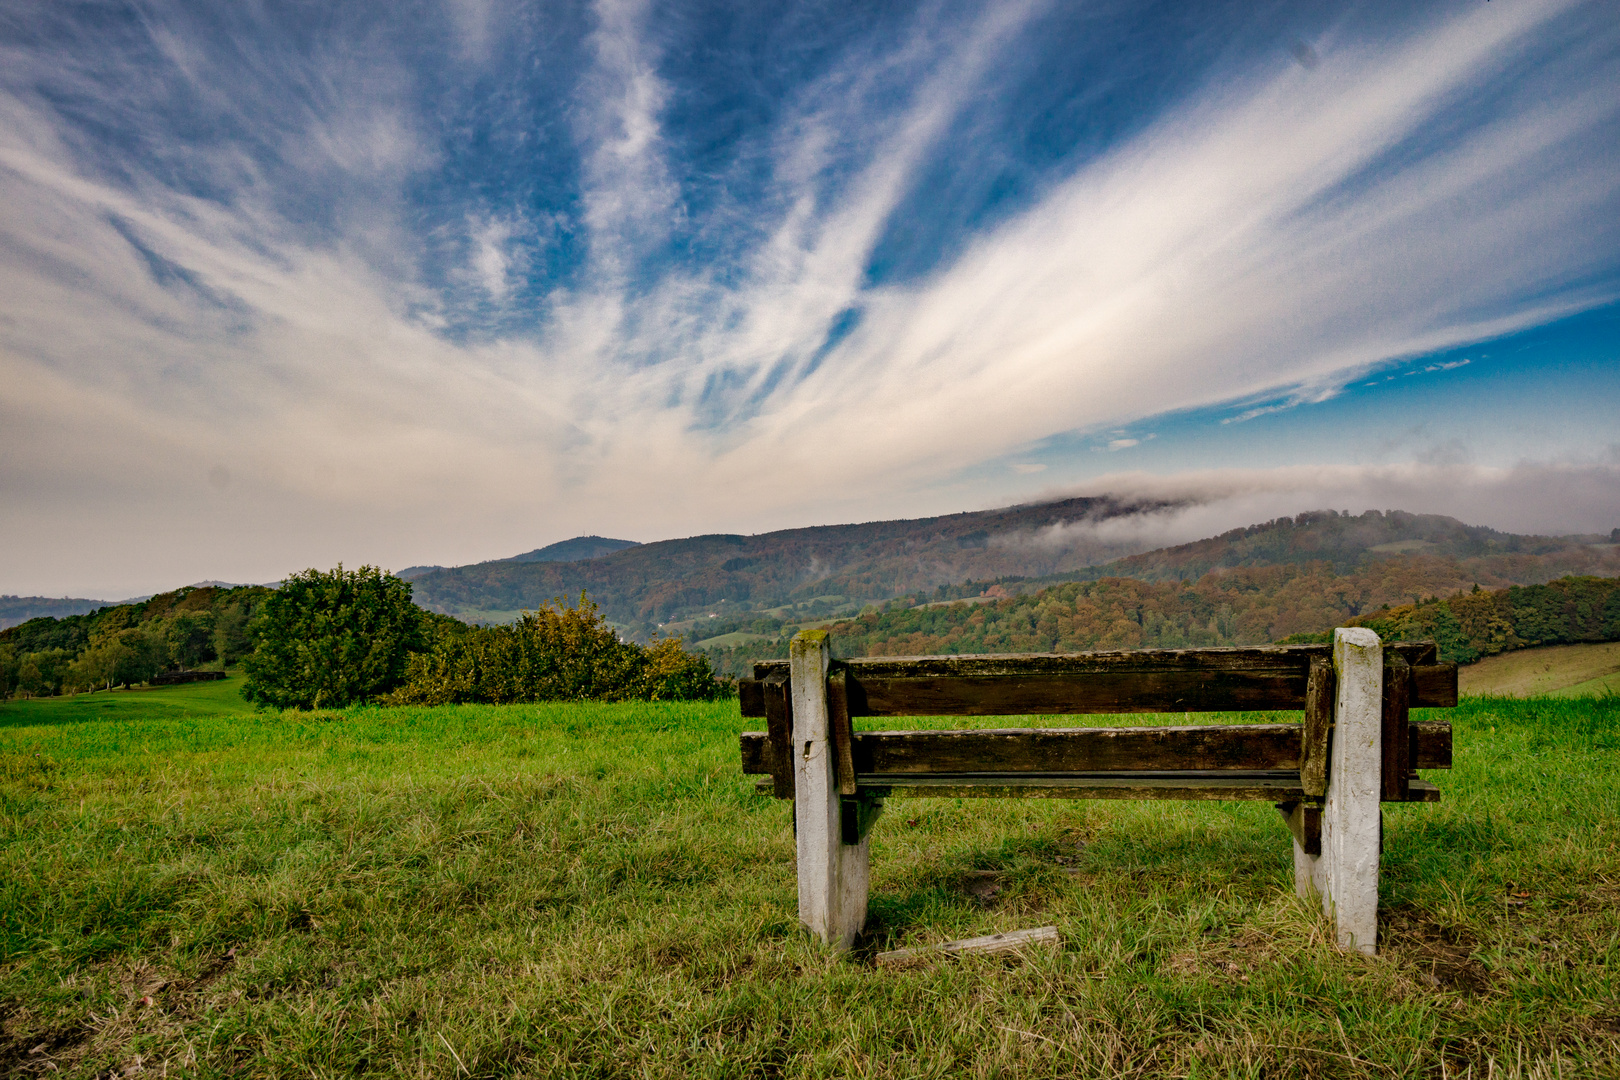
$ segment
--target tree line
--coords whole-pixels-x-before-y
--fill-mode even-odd
[[[370,701],[392,704],[510,703],[555,700],[686,700],[718,697],[728,691],[704,658],[684,651],[679,639],[665,639],[646,647],[620,638],[584,593],[572,607],[559,599],[551,607],[524,613],[514,625],[474,626],[418,608],[411,600],[412,584],[370,566],[347,572],[341,566],[330,572],[311,570],[289,577],[266,602],[257,625],[258,644],[246,661],[245,698],[279,708],[325,708]]]
[[[1506,651],[1535,646],[1620,640],[1620,579],[1576,576],[1542,584],[1488,591],[1478,588],[1449,597],[1430,597],[1420,603],[1394,607],[1354,619],[1347,624],[1371,627],[1385,640],[1435,640],[1443,659],[1465,664]]]
[[[346,571],[341,565],[332,571],[309,570],[289,576],[279,588],[185,589],[78,617],[36,619],[0,633],[0,684],[6,695],[43,696],[145,682],[162,670],[177,667],[223,668],[241,660],[247,676],[242,692],[249,701],[276,708],[326,708],[373,701],[398,704],[493,703],[588,698],[612,700],[681,700],[716,697],[730,691],[703,656],[686,652],[676,637],[645,646],[622,640],[587,597],[524,614],[513,626],[477,627],[415,606],[410,583],[372,566]]]
[[[220,669],[239,662],[254,648],[253,618],[272,590],[257,586],[229,588],[203,587],[174,590],[134,604],[107,606],[87,614],[36,618],[0,632],[0,697],[45,696],[145,682],[161,671],[173,669]]]
[[[1344,575],[1327,562],[1219,570],[1193,580],[1154,582],[1115,577],[1057,585],[1019,596],[992,585],[974,600],[910,606],[911,597],[886,610],[873,606],[857,617],[830,624],[831,644],[837,656],[1044,652],[1255,645],[1326,640],[1335,626],[1368,625],[1390,640],[1436,639],[1446,658],[1465,663],[1499,651],[1539,644],[1620,639],[1620,579],[1574,575],[1545,584],[1487,590],[1467,578],[1468,565],[1453,558],[1411,556],[1372,562]],[[787,655],[786,636],[707,652],[719,671],[743,675],[755,660]]]

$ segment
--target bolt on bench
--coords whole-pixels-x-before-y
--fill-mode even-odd
[[[743,771],[768,776],[774,796],[794,800],[800,921],[822,941],[847,950],[865,923],[868,888],[868,831],[887,797],[1019,797],[1253,800],[1275,802],[1293,836],[1296,893],[1318,894],[1341,947],[1375,953],[1383,802],[1437,802],[1441,793],[1413,771],[1451,767],[1451,728],[1447,722],[1411,723],[1411,707],[1452,707],[1457,701],[1457,665],[1439,662],[1433,642],[1384,645],[1365,628],[1336,629],[1332,645],[1051,654],[831,659],[826,631],[802,630],[791,643],[789,660],[761,662],[739,686],[742,716],[766,718],[768,731],[741,734]],[[1267,711],[1304,709],[1304,723],[1139,727],[854,731],[854,717]]]

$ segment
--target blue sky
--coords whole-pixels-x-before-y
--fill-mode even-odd
[[[639,539],[946,512],[1075,492],[1176,492],[1204,506],[1166,536],[1322,506],[1432,510],[1506,528],[1561,532],[1620,526],[1620,366],[1620,23],[1607,3],[1309,4],[552,4],[452,0],[425,4],[13,3],[0,23],[0,591],[114,595],[200,579],[267,580],[307,565],[473,562],[590,531]]]

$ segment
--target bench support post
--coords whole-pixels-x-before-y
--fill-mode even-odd
[[[814,936],[837,949],[849,949],[865,923],[869,877],[868,840],[863,834],[855,844],[846,844],[837,763],[827,691],[830,654],[825,630],[804,630],[795,637],[790,645],[797,870],[800,922]]]
[[[1305,899],[1314,891],[1333,925],[1337,945],[1372,956],[1376,950],[1381,837],[1383,678],[1382,644],[1374,632],[1365,628],[1340,628],[1334,631],[1333,662],[1336,683],[1327,789],[1321,813],[1321,855],[1309,855],[1296,839],[1294,846],[1296,892]]]

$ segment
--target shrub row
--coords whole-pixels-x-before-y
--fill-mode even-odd
[[[485,627],[440,625],[428,649],[411,657],[404,685],[383,699],[392,704],[507,703],[555,700],[707,700],[724,695],[729,687],[716,679],[707,658],[683,651],[680,639],[663,639],[647,647],[621,640],[599,614],[597,607],[582,594],[580,604],[525,612],[515,624]]]

